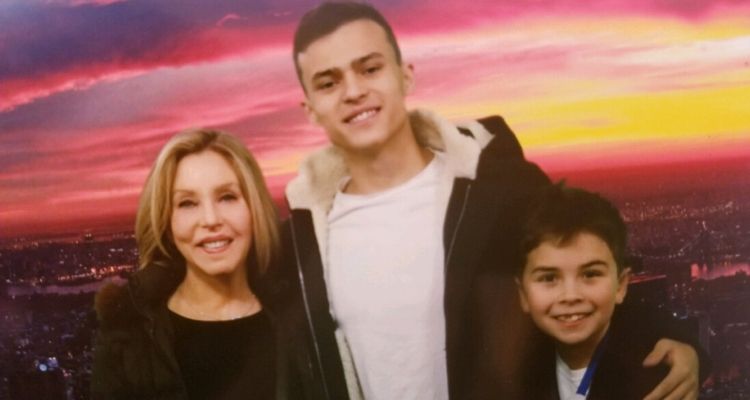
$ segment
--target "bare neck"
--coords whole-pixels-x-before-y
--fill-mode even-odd
[[[574,370],[579,369],[586,368],[591,361],[597,348],[603,339],[608,329],[608,325],[607,328],[598,335],[575,345],[567,345],[557,342],[556,347],[557,351],[563,361],[567,364],[569,368]]]
[[[585,351],[581,351],[578,349],[565,348],[561,346],[558,346],[557,350],[560,356],[560,357],[571,370],[575,370],[580,369],[587,367],[591,360],[593,353],[589,353]]]
[[[233,319],[252,314],[260,310],[261,304],[248,285],[246,272],[243,268],[231,274],[215,275],[205,274],[189,267],[185,277],[168,301],[168,308],[178,314],[197,320],[222,320]]]
[[[352,194],[368,194],[380,192],[396,186],[407,181],[423,170],[433,157],[433,153],[429,150],[419,146],[408,122],[402,133],[394,137],[385,145],[377,150],[370,153],[363,152],[353,153],[345,153],[344,156],[351,178],[344,192]]]

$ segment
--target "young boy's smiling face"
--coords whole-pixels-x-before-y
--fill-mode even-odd
[[[611,251],[606,242],[596,235],[586,232],[575,234],[569,241],[561,243],[555,238],[543,241],[527,255],[527,261],[519,283],[519,293],[523,310],[529,313],[535,324],[544,332],[555,339],[562,354],[569,351],[586,357],[590,356],[606,332],[616,304],[620,304],[625,296],[628,278],[628,270],[619,273]]]

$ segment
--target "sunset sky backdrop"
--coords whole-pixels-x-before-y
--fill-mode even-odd
[[[160,147],[177,131],[196,126],[216,127],[240,135],[259,159],[274,194],[279,197],[304,155],[326,143],[324,132],[308,123],[299,105],[303,97],[291,62],[291,40],[297,20],[317,2],[294,0],[254,1],[222,0],[0,0],[0,238],[70,231],[131,228],[142,183]],[[372,1],[392,23],[406,60],[414,64],[417,88],[409,100],[410,107],[430,108],[454,121],[494,114],[502,115],[520,138],[528,157],[553,173],[625,166],[666,165],[677,162],[730,162],[750,173],[750,0],[521,0],[456,2]]]

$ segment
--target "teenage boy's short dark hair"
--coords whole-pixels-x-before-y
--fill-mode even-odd
[[[301,72],[298,62],[298,55],[306,50],[311,43],[333,32],[343,25],[353,21],[363,19],[375,22],[385,31],[387,39],[394,51],[398,64],[401,64],[401,52],[392,29],[382,14],[369,4],[350,1],[342,2],[325,2],[307,12],[301,19],[295,32],[293,44],[293,59],[298,78],[304,89]]]
[[[627,232],[626,226],[617,208],[611,203],[600,195],[579,188],[567,187],[562,183],[545,187],[530,201],[525,217],[525,220],[521,226],[520,261],[516,273],[521,276],[526,263],[526,256],[544,241],[551,240],[564,244],[572,239],[579,233],[589,233],[597,236],[607,244],[617,265],[618,273],[625,268]]]

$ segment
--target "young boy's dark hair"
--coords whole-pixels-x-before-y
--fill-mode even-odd
[[[594,234],[607,244],[617,265],[617,272],[621,272],[626,265],[626,251],[627,231],[626,226],[617,208],[600,195],[580,189],[566,186],[563,182],[543,188],[529,203],[525,220],[521,225],[520,262],[516,271],[517,276],[521,274],[526,263],[526,256],[544,241],[552,240],[565,245],[578,234],[584,232]]]
[[[372,21],[382,27],[385,32],[387,39],[394,51],[398,65],[402,62],[401,52],[392,29],[381,13],[370,5],[365,3],[347,1],[345,2],[325,2],[305,14],[300,21],[294,36],[293,45],[293,58],[297,76],[304,89],[301,72],[297,58],[300,53],[304,52],[311,43],[333,32],[340,27],[350,22],[363,19]]]

